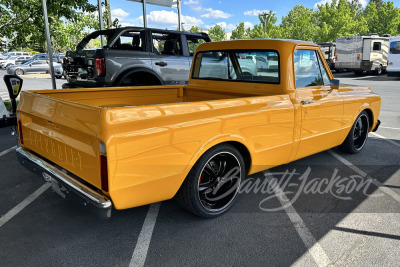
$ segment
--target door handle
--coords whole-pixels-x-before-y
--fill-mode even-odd
[[[157,65],[161,67],[167,66],[167,63],[165,62],[160,61],[162,62],[156,62],[155,65]]]
[[[301,101],[301,105],[302,104],[304,105],[313,103],[315,102],[311,100],[309,101]]]

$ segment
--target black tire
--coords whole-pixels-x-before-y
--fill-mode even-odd
[[[368,137],[369,127],[369,119],[368,115],[366,111],[364,111],[359,114],[345,140],[339,147],[339,149],[346,153],[355,154],[360,152],[363,148],[364,147]]]
[[[56,79],[61,79],[63,77],[61,75],[57,75],[56,77],[55,75]]]
[[[15,74],[19,76],[24,74],[24,71],[21,69],[16,69],[15,72]]]
[[[189,173],[178,192],[176,196],[176,200],[182,207],[198,216],[206,218],[213,218],[221,215],[229,210],[237,200],[241,181],[245,178],[245,164],[243,158],[238,150],[233,146],[226,144],[221,144],[210,149],[201,156]]]
[[[374,75],[381,75],[382,73],[382,66],[379,66],[379,67],[375,69],[374,73],[376,74]]]

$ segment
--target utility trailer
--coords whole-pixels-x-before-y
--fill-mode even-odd
[[[389,42],[390,36],[386,35],[380,36],[376,34],[370,34],[367,36],[354,36],[338,37],[336,40],[336,57],[335,67],[338,71],[345,69],[354,71],[355,74],[359,75],[364,72],[369,72],[374,71],[378,76],[384,71],[386,71],[389,48]]]
[[[335,65],[336,57],[335,59],[336,48],[336,44],[334,43],[328,42],[330,43],[316,43],[319,45],[322,52],[326,61],[328,64],[331,70],[335,70]]]

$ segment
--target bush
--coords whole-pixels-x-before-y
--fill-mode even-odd
[[[5,105],[7,110],[10,112],[12,111],[12,107],[11,100],[7,100],[3,101]],[[18,106],[19,100],[18,98],[16,101]]]

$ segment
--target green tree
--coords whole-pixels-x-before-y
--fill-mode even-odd
[[[400,17],[400,9],[395,7],[394,6],[393,2],[389,1],[381,3],[378,9],[374,1],[371,1],[365,9],[364,14],[366,20],[368,25],[369,32],[373,33],[377,33],[380,35],[387,33],[392,35],[396,35],[399,31]]]
[[[192,26],[189,31],[189,32],[193,33],[197,33],[201,32],[200,28],[197,26]]]
[[[244,26],[244,22],[240,22],[234,30],[232,30],[232,34],[230,38],[231,40],[238,39],[248,39],[250,38],[250,34],[251,32],[250,28],[247,28],[247,30]]]
[[[282,31],[283,38],[310,41],[314,40],[316,33],[318,29],[317,22],[316,12],[311,9],[307,8],[302,5],[296,5],[293,9],[289,11],[288,15],[283,17],[282,22],[280,26]]]
[[[375,3],[376,8],[379,9],[381,9],[379,8],[383,5],[384,1],[382,0],[370,0],[369,4],[374,3]]]
[[[0,36],[5,37],[9,39],[12,47],[23,47],[30,46],[38,50],[43,51],[45,46],[45,35],[43,15],[42,5],[41,1],[35,0],[0,0]],[[96,6],[88,3],[88,0],[59,0],[55,1],[47,1],[47,7],[49,19],[50,29],[53,30],[52,26],[60,20],[71,21],[78,19],[77,13],[83,12],[90,13],[96,11]]]
[[[255,25],[251,31],[250,36],[250,38],[255,39],[260,38],[264,38],[264,29],[265,31],[265,37],[268,38],[274,38],[273,33],[277,30],[274,28],[278,27],[275,24],[277,20],[275,14],[276,13],[271,10],[268,12],[262,12],[264,13],[258,15],[260,22],[260,24]]]
[[[357,34],[366,34],[368,30],[367,23],[364,17],[359,15],[360,9],[357,8],[357,1],[350,2],[346,0],[333,0],[331,4],[327,3],[322,5],[318,5],[317,18],[317,24],[319,24],[314,41],[320,42],[335,41],[337,37],[343,36],[347,36]]]
[[[224,29],[219,25],[218,24],[210,28],[208,32],[209,35],[213,41],[221,41],[225,39],[225,29]]]

